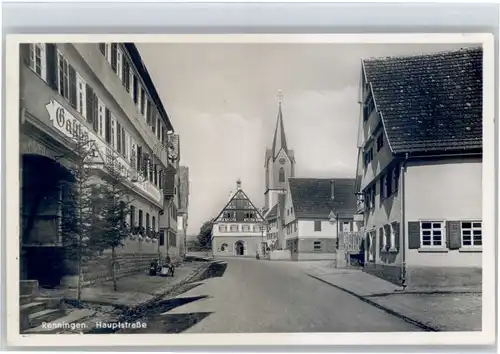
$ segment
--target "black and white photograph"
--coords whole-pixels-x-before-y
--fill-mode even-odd
[[[371,333],[367,343],[384,334],[399,335],[398,342],[417,341],[413,335],[456,335],[471,341],[491,328],[494,307],[493,152],[493,51],[490,37],[425,35],[391,41],[391,36],[354,36],[331,40],[270,40],[265,35],[217,40],[148,40],[148,36],[94,36],[37,36],[17,38],[10,68],[8,142],[12,173],[8,181],[8,224],[9,310],[19,337],[41,341],[74,341],[88,345],[103,337],[115,343],[146,344],[135,335],[160,335],[155,340],[194,342],[195,335],[331,335]]]

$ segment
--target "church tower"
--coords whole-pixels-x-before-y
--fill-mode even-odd
[[[283,191],[287,189],[288,183],[288,178],[295,176],[295,160],[293,150],[288,148],[283,120],[282,105],[282,95],[280,91],[278,98],[279,102],[277,120],[271,149],[266,149],[265,162],[265,210],[269,210],[277,204],[279,199],[284,199]]]

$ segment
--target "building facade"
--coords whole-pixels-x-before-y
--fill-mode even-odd
[[[179,201],[178,220],[177,224],[178,228],[180,251],[181,256],[185,255],[187,251],[187,237],[189,201],[189,168],[186,166],[180,166],[179,171]]]
[[[169,133],[173,131],[173,127],[137,50],[133,43],[34,43],[20,45],[20,98],[21,220],[21,279],[38,279],[40,284],[56,285],[65,278],[73,276],[63,247],[65,236],[60,229],[61,219],[65,217],[60,205],[62,201],[71,197],[62,186],[65,181],[71,180],[70,170],[74,167],[76,142],[87,141],[96,159],[106,159],[113,154],[124,174],[132,203],[128,223],[144,234],[148,227],[156,231],[163,206],[163,173],[171,164],[165,152]]]
[[[241,181],[237,180],[237,189],[228,202],[214,220],[212,231],[212,251],[214,256],[218,257],[231,256],[256,257],[257,253],[261,255],[265,252],[266,244],[266,224],[265,220],[259,211],[250,200],[241,187]]]
[[[179,259],[181,252],[178,228],[178,212],[180,204],[180,194],[179,190],[180,180],[179,164],[180,156],[180,139],[178,134],[171,134],[169,141],[169,145],[168,155],[172,163],[165,172],[164,204],[163,213],[159,228],[159,247],[161,256],[164,258],[168,255],[173,259]]]
[[[363,111],[360,121],[360,137],[357,186],[361,202],[357,211],[364,216],[365,247],[366,253],[365,270],[397,284],[413,287],[451,287],[481,284],[482,209],[482,49],[470,48],[456,51],[408,57],[397,57],[363,60],[360,92]]]
[[[285,244],[292,260],[335,260],[338,238],[341,232],[358,231],[357,226],[353,219],[356,212],[356,197],[354,193],[354,179],[330,179],[308,178],[290,178],[284,211],[285,229]]]

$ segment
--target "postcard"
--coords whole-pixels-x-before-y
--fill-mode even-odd
[[[494,342],[495,277],[494,184],[494,63],[493,36],[484,34],[219,35],[24,35],[7,36],[7,188],[8,340],[15,346],[180,345],[300,345],[489,344]]]

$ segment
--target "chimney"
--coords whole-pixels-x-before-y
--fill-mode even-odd
[[[334,200],[335,198],[334,180],[331,180],[330,183],[330,188],[331,194],[330,196],[331,200]]]
[[[241,183],[242,183],[240,179],[238,179],[236,183],[237,189],[237,190],[241,190]]]

